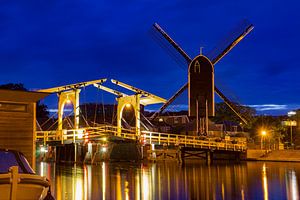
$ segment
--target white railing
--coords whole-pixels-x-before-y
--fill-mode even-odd
[[[36,131],[36,136],[37,140],[42,140],[45,145],[47,141],[59,141],[72,140],[75,142],[77,140],[99,138],[109,136],[113,136],[120,137],[125,139],[138,140],[144,144],[162,144],[180,146],[221,150],[242,151],[246,150],[247,146],[248,145],[244,142],[225,141],[225,140],[215,142],[216,138],[209,138],[203,139],[197,136],[180,135],[176,134],[165,133],[146,131],[141,131],[141,136],[137,136],[135,130],[123,129],[122,127],[121,133],[119,133],[117,127],[108,125],[104,125],[97,127],[90,127],[77,129],[73,129],[58,131]]]
[[[142,139],[146,140],[146,143],[153,144],[164,144],[171,145],[169,144],[184,146],[203,148],[207,148],[211,149],[213,148],[217,150],[228,150],[241,151],[246,150],[247,146],[248,145],[244,142],[237,142],[234,145],[234,141],[223,141],[223,140],[219,142],[215,141],[216,138],[211,138],[201,139],[197,136],[191,136],[174,134],[164,133],[146,131],[142,131]]]

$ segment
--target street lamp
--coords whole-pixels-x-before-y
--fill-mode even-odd
[[[290,138],[291,148],[293,144],[293,142],[292,135],[293,123],[292,119],[289,120],[290,130]],[[288,112],[288,117],[291,117],[297,114],[296,113],[295,111],[292,111]]]
[[[268,133],[264,130],[262,130],[261,133],[261,149],[263,149],[263,141],[265,137],[267,134]]]

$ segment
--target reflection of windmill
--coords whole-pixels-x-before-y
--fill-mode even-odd
[[[165,38],[171,45],[184,59],[188,65],[188,83],[184,84],[160,109],[151,116],[151,119],[154,119],[160,114],[184,91],[188,88],[189,102],[189,116],[196,117],[197,121],[197,132],[199,129],[203,132],[208,132],[208,126],[207,124],[208,120],[208,116],[214,116],[214,91],[218,95],[245,124],[247,124],[247,120],[242,116],[238,110],[239,106],[229,100],[214,84],[214,65],[219,61],[234,47],[253,29],[253,25],[245,21],[239,26],[238,34],[224,45],[224,44],[220,47],[216,48],[206,56],[201,54],[197,56],[193,59],[185,53],[185,51],[162,29],[156,22],[153,26],[155,31],[158,32],[159,36]],[[198,122],[201,126],[199,128]]]

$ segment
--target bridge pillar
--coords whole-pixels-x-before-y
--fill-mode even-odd
[[[140,134],[140,99],[141,95],[139,94],[134,95],[121,97],[118,98],[117,117],[117,129],[119,136],[121,133],[121,126],[123,110],[129,105],[133,107],[135,113],[136,125],[135,131],[137,136],[141,135]]]
[[[73,104],[74,122],[74,129],[78,129],[79,125],[79,95],[81,90],[79,89],[73,89],[75,90],[71,90],[58,93],[59,100],[58,105],[58,130],[56,136],[56,137],[61,139],[62,143],[63,141],[63,131],[62,133],[63,125],[63,113],[64,107],[66,103],[71,103]]]

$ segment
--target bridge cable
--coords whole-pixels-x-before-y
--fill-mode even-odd
[[[94,126],[96,125],[96,121],[98,109],[99,97],[99,90],[101,89],[97,88],[98,91],[96,95],[97,95],[96,98],[95,110],[94,114],[94,118],[93,122]]]
[[[112,121],[111,125],[112,124],[113,126],[114,118],[118,117],[117,116],[117,114],[115,114],[115,107],[116,101],[114,101],[113,108]]]
[[[86,94],[86,87],[85,86],[83,87],[84,91],[84,100],[85,104],[84,102],[85,108],[85,117],[87,120],[87,107]],[[89,126],[88,122],[85,120],[87,124],[87,126]],[[79,105],[79,109],[80,111],[80,107]]]
[[[56,115],[58,114],[56,112],[52,114],[44,123],[40,125],[41,129],[42,129],[42,128],[50,119],[54,118],[55,114]]]
[[[84,114],[80,108],[80,105],[79,108],[79,112],[81,113],[82,117],[85,122],[87,126],[90,126],[87,120],[87,118],[85,118]]]
[[[58,124],[58,118],[53,125],[52,123],[52,126],[49,127],[48,130],[53,127],[57,122]],[[72,113],[71,111],[69,115],[73,114],[74,112],[73,110]],[[57,127],[56,131],[58,129],[58,125]],[[63,125],[63,120],[62,123]]]
[[[101,95],[102,99],[101,97],[102,101],[102,109],[103,119],[104,125],[106,121],[105,116],[106,113],[105,112],[104,100],[103,96],[104,92],[102,92]],[[100,89],[99,88],[99,90],[100,90]]]
[[[68,115],[65,119],[71,129],[74,129],[74,125]]]

